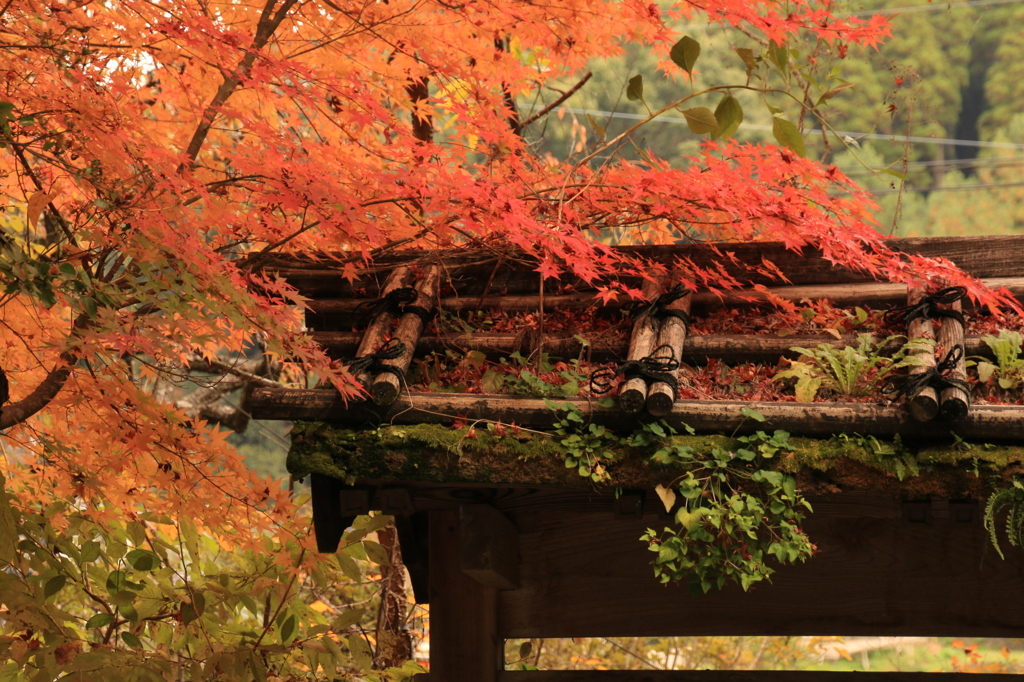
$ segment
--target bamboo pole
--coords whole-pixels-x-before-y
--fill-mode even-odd
[[[669,316],[662,319],[657,342],[657,347],[668,346],[672,351],[672,357],[681,362],[688,329],[684,321],[674,316]],[[676,389],[667,382],[655,381],[651,386],[648,392],[646,403],[647,410],[652,416],[661,417],[666,415],[670,412],[676,397]],[[689,315],[692,295],[688,294],[669,304],[666,308]],[[679,373],[678,369],[671,372],[672,376],[677,378]]]
[[[938,395],[935,389],[929,386],[922,389],[914,395],[907,396],[907,403],[910,414],[916,420],[922,422],[930,421],[938,415],[939,409]],[[908,335],[910,339],[919,339],[934,340],[935,336],[933,322],[930,318],[918,317],[911,321],[908,327]],[[923,360],[922,364],[911,368],[908,374],[913,375],[925,373],[934,369],[936,362],[933,352],[923,351],[917,354]],[[927,292],[923,286],[908,288],[908,305],[917,305],[927,296]]]
[[[635,321],[627,357],[627,361],[639,361],[644,358],[650,356],[655,347],[655,343],[661,323],[651,315],[639,315]],[[618,403],[621,409],[630,415],[640,411],[645,406],[647,397],[647,384],[645,379],[641,377],[635,377],[625,381],[620,388]],[[661,287],[659,283],[651,281],[645,281],[642,291],[644,295],[648,300],[652,301],[659,295]]]
[[[423,319],[415,313],[406,313],[401,318],[393,337],[402,343],[405,349],[402,355],[395,359],[384,360],[382,364],[393,367],[404,375],[409,368],[425,324]],[[402,382],[396,374],[389,372],[380,372],[373,380],[370,392],[375,403],[382,406],[390,405],[398,396],[402,389]],[[434,311],[440,278],[440,267],[436,265],[430,267],[417,286],[417,298],[412,304],[427,311]]]
[[[940,411],[943,417],[954,421],[962,419],[968,412],[970,401],[968,393],[960,388],[951,386],[942,390],[940,397]],[[957,319],[944,317],[941,321],[938,337],[938,344],[944,357],[956,347],[965,345],[964,325]],[[966,381],[966,349],[960,354],[955,366],[949,373],[950,378],[961,381]],[[948,309],[958,312],[962,312],[961,302],[958,300],[948,305]]]

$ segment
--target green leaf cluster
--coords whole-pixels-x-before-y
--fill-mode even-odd
[[[799,526],[810,506],[797,490],[795,477],[766,466],[766,461],[791,448],[788,433],[777,430],[770,434],[762,430],[737,440],[748,447],[728,451],[722,448],[712,448],[708,453],[699,453],[692,448],[668,445],[655,452],[651,460],[662,465],[682,466],[689,469],[673,484],[682,500],[674,514],[677,528],[665,527],[660,533],[650,528],[641,538],[656,555],[654,566],[656,575],[662,582],[687,581],[695,591],[706,593],[734,581],[746,590],[755,583],[769,579],[775,570],[768,564],[771,559],[783,564],[806,560],[813,552],[813,546]],[[674,492],[659,490],[659,496],[671,512],[677,499]]]
[[[983,384],[994,380],[1002,390],[1012,390],[1024,385],[1024,359],[1020,358],[1022,347],[1022,336],[1018,331],[1000,330],[998,335],[984,335],[983,340],[993,353],[995,359],[995,363],[984,360],[977,360],[977,368],[979,379]]]
[[[373,589],[361,587],[368,564],[386,562],[386,552],[367,536],[390,521],[387,516],[361,517],[343,539],[341,551],[322,560],[314,559],[297,538],[265,538],[260,549],[232,548],[192,523],[140,513],[135,521],[100,523],[82,517],[72,504],[55,503],[44,509],[23,510],[0,476],[0,600],[4,613],[0,626],[0,680],[11,682],[59,679],[78,682],[94,679],[98,669],[105,681],[217,680],[247,682],[321,674],[329,678],[354,675],[370,680],[405,679],[416,670],[374,671],[360,624],[373,618],[363,606]]]
[[[904,344],[891,356],[883,353],[883,349],[904,338],[897,335],[891,336],[877,343],[870,334],[860,334],[857,338],[857,344],[839,348],[825,342],[812,348],[793,347],[789,350],[800,353],[800,360],[790,361],[790,368],[776,374],[774,380],[795,379],[795,389],[797,400],[803,402],[812,402],[820,390],[828,390],[846,398],[854,398],[868,395],[885,381],[893,372],[902,368],[921,364],[921,359],[914,353],[923,349],[933,349],[933,342],[920,339],[912,340]]]

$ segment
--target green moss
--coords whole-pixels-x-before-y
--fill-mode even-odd
[[[288,458],[288,470],[297,477],[318,473],[351,481],[355,479],[458,483],[541,485],[590,488],[597,485],[565,466],[566,452],[558,436],[506,429],[502,436],[485,429],[453,428],[429,424],[384,427],[374,430],[352,430],[321,423],[301,423],[293,431],[293,443]],[[983,496],[992,482],[1023,471],[1024,447],[965,444],[911,448],[899,442],[860,437],[839,436],[828,440],[791,437],[792,450],[778,453],[773,459],[778,470],[798,475],[804,492],[825,492],[850,489],[873,490],[911,497],[934,495],[955,498]],[[638,448],[616,443],[608,448],[614,458],[607,466],[612,479],[605,485],[647,488],[674,480],[682,469],[678,466],[659,465],[649,461],[655,447]],[[745,446],[734,439],[721,435],[673,436],[670,441],[704,453],[720,447],[728,452]]]

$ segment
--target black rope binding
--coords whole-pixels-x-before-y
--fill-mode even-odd
[[[938,308],[939,304],[947,305],[959,300],[967,294],[966,286],[955,286],[942,289],[924,298],[917,304],[898,307],[890,310],[884,314],[884,321],[891,325],[902,325],[908,330],[912,322],[919,318],[933,319],[950,318],[958,320],[965,329],[966,327],[965,318],[960,311]]]
[[[368,307],[361,315],[361,326],[366,326],[380,314],[389,313],[396,316],[402,313],[402,305],[415,302],[419,294],[413,287],[400,287],[392,290],[382,297],[371,301],[366,301],[356,306],[356,312]]]
[[[353,375],[363,372],[373,375],[383,373],[390,373],[397,377],[401,385],[405,384],[404,372],[399,368],[392,365],[383,364],[385,360],[393,360],[402,356],[406,351],[406,345],[396,338],[392,338],[377,351],[370,354],[346,361],[343,363]]]
[[[689,292],[681,283],[673,289],[659,296],[648,306],[639,311],[638,316],[642,317],[649,316],[658,319],[664,319],[670,317],[674,317],[678,319],[688,328],[691,322],[690,316],[685,311],[670,309],[668,306],[672,303],[686,296]]]
[[[890,400],[895,401],[904,396],[914,396],[921,390],[930,387],[940,392],[947,388],[959,388],[969,395],[970,387],[967,382],[943,375],[946,372],[953,371],[964,356],[965,352],[964,346],[958,344],[949,351],[943,360],[934,367],[922,373],[904,375],[892,378],[886,381],[881,390],[884,395],[891,396]]]
[[[402,314],[413,314],[419,317],[425,327],[429,324],[436,315],[436,309],[428,309],[424,307],[410,303],[405,305],[402,309]]]
[[[614,378],[621,373],[625,381],[635,378],[643,378],[648,385],[655,382],[664,382],[672,388],[674,402],[678,387],[678,382],[675,376],[670,373],[677,370],[681,364],[675,359],[672,347],[666,344],[656,348],[651,355],[638,360],[626,361],[613,368],[605,368],[594,371],[590,377],[590,391],[592,395],[604,395],[612,390],[614,383]],[[663,349],[667,349],[669,353],[668,357],[656,355]]]

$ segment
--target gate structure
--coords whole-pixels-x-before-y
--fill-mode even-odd
[[[751,290],[719,295],[677,289],[670,275],[644,283],[646,302],[628,317],[608,306],[599,309],[583,286],[545,295],[530,264],[506,267],[469,254],[404,253],[383,264],[376,281],[343,285],[328,265],[284,260],[274,267],[314,300],[306,323],[323,346],[347,361],[368,388],[369,401],[346,405],[332,389],[256,389],[249,400],[253,417],[296,420],[289,470],[312,479],[315,525],[321,551],[334,551],[354,516],[373,510],[393,514],[417,601],[431,604],[430,682],[719,680],[732,682],[847,679],[853,674],[773,671],[506,671],[501,657],[505,638],[600,636],[785,635],[1024,637],[1024,563],[1017,547],[1001,558],[990,542],[989,521],[1004,551],[1020,530],[1024,413],[1018,394],[993,387],[999,371],[994,323],[944,283],[881,284],[832,266],[816,252],[793,253],[775,244],[664,247],[644,253],[665,263],[683,256],[696,263],[728,250],[738,262],[771,259],[792,284],[766,289],[753,277]],[[673,525],[682,537],[704,522],[685,511],[711,507],[718,487],[688,497],[680,482],[694,466],[716,466],[705,452],[716,452],[722,470],[748,457],[800,490],[813,509],[799,525],[816,547],[812,559],[783,567],[745,592],[736,583],[700,594],[679,583],[660,584],[651,568],[665,556],[645,546],[640,537]],[[797,396],[751,401],[748,395],[692,395],[701,388],[689,378],[716,362],[718,381],[756,392],[757,382],[742,379],[791,369],[809,357],[791,348],[853,348],[863,343],[851,330],[887,336],[886,323],[910,339],[936,340],[876,351],[918,357],[882,394],[847,401],[822,386],[797,382]],[[1018,236],[892,241],[905,252],[947,256],[968,273],[1024,295],[1024,278],[1015,277],[1024,243]],[[821,328],[729,334],[701,324],[717,315],[771,320],[761,305],[781,300],[833,315]],[[563,384],[541,380],[546,357],[576,358]],[[961,677],[951,673],[857,673],[856,679],[899,680]],[[444,386],[445,372],[484,375],[483,387]],[[668,442],[686,462],[651,459]],[[639,430],[665,435],[655,443],[625,437]],[[981,376],[966,369],[969,358],[989,364]],[[985,508],[994,492],[1005,505],[1001,513]],[[535,371],[505,373],[510,358]],[[563,309],[572,324],[546,325]],[[577,379],[582,366],[592,375],[589,389]],[[760,363],[763,370],[736,368],[744,362]]]

